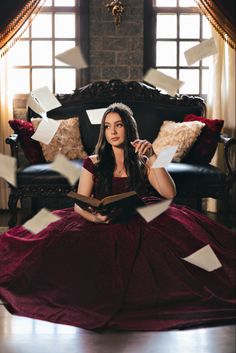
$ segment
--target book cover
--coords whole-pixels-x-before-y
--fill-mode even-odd
[[[131,191],[123,193],[111,195],[106,197],[101,200],[91,197],[85,196],[71,191],[66,195],[73,199],[77,205],[79,205],[81,208],[91,212],[94,210],[102,214],[106,214],[115,209],[132,210],[136,208],[144,205],[143,201],[138,195],[135,191]]]

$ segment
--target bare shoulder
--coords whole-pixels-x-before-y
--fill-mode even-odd
[[[90,155],[89,157],[93,163],[94,164],[96,164],[98,161],[97,155]]]

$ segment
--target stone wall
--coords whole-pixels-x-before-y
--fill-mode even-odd
[[[143,74],[143,26],[144,4],[143,0],[127,0],[123,2],[125,5],[125,12],[122,14],[120,26],[116,26],[114,22],[114,18],[105,5],[111,1],[91,0],[89,2],[89,81],[92,82],[98,80],[109,80],[114,78],[118,78],[126,80],[142,80]]]

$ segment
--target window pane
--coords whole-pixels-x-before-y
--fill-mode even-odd
[[[208,67],[212,66],[213,64],[213,57],[215,56],[210,55],[212,56],[207,57],[203,59],[202,60],[202,65]]]
[[[73,14],[55,14],[55,37],[60,38],[70,38],[70,37],[74,38],[75,36],[75,15]]]
[[[44,6],[52,6],[52,0],[47,0],[44,4]]]
[[[175,42],[162,42],[158,41],[156,47],[156,66],[176,66],[177,62],[177,56],[176,58],[177,48],[177,43]]]
[[[32,41],[32,65],[37,65],[41,66],[46,65],[52,65],[52,42],[50,41]]]
[[[207,69],[203,69],[202,72],[202,94],[206,94],[207,95],[209,91],[209,70]]]
[[[161,7],[176,7],[177,3],[177,1],[175,0],[156,0],[156,6]]]
[[[48,86],[49,90],[52,91],[52,70],[50,69],[33,69],[32,72],[32,90],[45,86]]]
[[[183,42],[182,40],[180,43],[180,51],[179,60],[180,66],[188,66],[185,56],[184,52],[189,49],[199,44],[199,41]],[[199,66],[199,61],[194,64],[190,66]]]
[[[175,14],[158,14],[157,17],[157,29],[156,34],[157,38],[176,38],[177,36],[177,15]]]
[[[203,15],[202,19],[203,23],[203,38],[208,39],[212,37],[211,25],[210,24],[208,20]]]
[[[32,37],[35,38],[50,38],[52,35],[52,15],[50,14],[38,14],[32,23]]]
[[[75,6],[75,0],[54,0],[54,6]]]
[[[73,92],[73,91],[76,87],[76,73],[75,69],[70,69],[64,68],[66,69],[55,69],[55,92],[58,93],[68,93]]]
[[[180,80],[185,82],[181,88],[179,89],[180,93],[191,94],[199,94],[199,70],[193,69],[188,69],[190,70],[185,69],[181,69],[180,71],[179,69],[179,78]]]
[[[55,55],[59,55],[58,54],[70,49],[74,47],[75,47],[75,41],[55,41]],[[68,65],[59,60],[55,59],[55,65],[64,66],[68,66]]]
[[[182,7],[197,7],[197,5],[195,1],[193,0],[179,0],[179,6]]]
[[[12,66],[25,66],[29,65],[29,42],[27,41],[18,41],[11,49],[9,52],[9,58]]]
[[[180,37],[183,38],[199,38],[200,32],[200,15],[196,14],[192,15],[186,14],[181,14],[180,17]]]
[[[30,85],[29,70],[27,69],[13,69],[11,70],[12,78],[11,76],[9,80],[10,86],[10,92],[13,94],[22,93],[22,94],[31,92],[30,91]]]

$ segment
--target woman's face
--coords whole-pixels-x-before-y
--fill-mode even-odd
[[[125,140],[125,128],[121,118],[119,114],[115,112],[111,112],[106,115],[104,126],[105,124],[105,135],[107,142],[113,146],[114,147],[118,147],[123,145]]]

